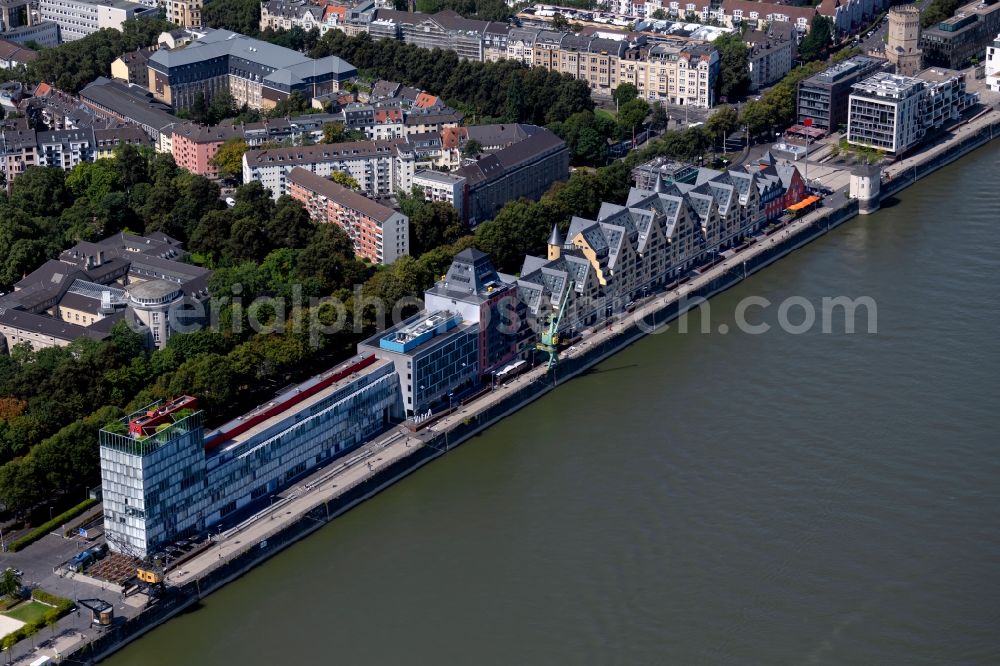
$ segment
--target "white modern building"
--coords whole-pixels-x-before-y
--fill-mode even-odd
[[[985,63],[985,76],[987,85],[990,90],[996,92],[1000,92],[1000,36],[999,34],[992,44],[987,47],[987,55]]]
[[[420,170],[415,173],[413,179],[413,188],[420,188],[424,199],[428,201],[442,201],[450,203],[459,211],[464,210],[464,192],[467,179],[463,176],[432,170]]]
[[[949,70],[929,69],[914,78],[882,72],[854,85],[849,99],[847,139],[849,143],[878,149],[896,155],[903,153],[921,141],[928,131],[942,127],[947,121],[958,119],[963,112],[977,102],[977,96],[966,92],[964,77],[960,73]]]
[[[348,174],[356,180],[362,193],[370,197],[379,197],[391,195],[397,190],[410,191],[416,157],[411,147],[402,138],[385,141],[364,141],[246,151],[243,160],[243,183],[259,181],[272,192],[274,199],[289,193],[287,175],[294,167],[301,167],[327,178],[337,171]]]
[[[144,14],[155,14],[157,9],[125,0],[39,0],[39,11],[42,21],[50,21],[59,25],[60,41],[65,42],[80,39],[105,28],[120,30],[123,22]]]

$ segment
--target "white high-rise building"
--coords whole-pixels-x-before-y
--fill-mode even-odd
[[[1000,36],[999,34],[992,44],[987,47],[987,55],[985,63],[985,76],[987,85],[990,90],[996,92],[1000,92]]]

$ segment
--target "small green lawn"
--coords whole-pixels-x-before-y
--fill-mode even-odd
[[[33,601],[28,601],[18,605],[12,609],[3,613],[3,614],[27,624],[32,623],[42,618],[48,611],[52,610],[52,608],[43,604]]]
[[[595,116],[603,116],[608,118],[612,120],[616,120],[616,113],[602,108],[596,108],[594,112]]]

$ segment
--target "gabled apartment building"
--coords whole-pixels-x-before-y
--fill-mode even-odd
[[[595,220],[573,217],[565,236],[555,227],[548,242],[547,257],[526,256],[517,282],[519,298],[525,306],[528,320],[537,333],[548,323],[547,314],[557,308],[567,308],[561,324],[560,334],[569,338],[625,309],[630,302],[678,280],[692,269],[756,232],[766,219],[761,202],[759,176],[752,172],[699,169],[692,182],[667,183],[658,176],[652,189],[632,188],[624,206],[604,202]]]

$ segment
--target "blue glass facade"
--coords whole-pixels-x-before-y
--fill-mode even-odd
[[[162,544],[204,530],[234,512],[277,491],[311,469],[355,447],[382,431],[401,413],[399,380],[392,364],[382,362],[341,385],[336,385],[302,408],[289,410],[282,417],[245,437],[206,453],[201,411],[180,419],[149,438],[141,440],[104,429],[99,433],[106,534],[113,550],[144,557]]]

